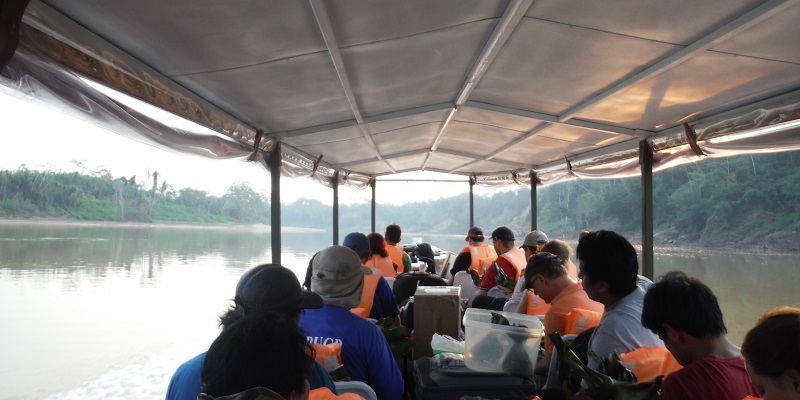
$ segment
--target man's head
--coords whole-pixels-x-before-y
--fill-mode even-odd
[[[561,240],[554,239],[549,241],[540,247],[540,251],[557,255],[560,258],[564,261],[565,266],[572,256],[572,248],[565,242]]]
[[[386,227],[384,238],[385,237],[386,242],[392,245],[396,245],[401,241],[402,231],[400,226],[396,224],[391,224]]]
[[[582,280],[584,289],[592,300],[605,304],[616,301],[626,296],[635,290],[638,272],[638,263],[636,251],[630,243],[622,236],[612,231],[601,230],[589,233],[580,239],[577,248],[577,255],[580,265],[580,271],[579,276]]]
[[[342,245],[354,251],[363,262],[370,258],[371,253],[370,248],[370,243],[366,235],[362,233],[358,232],[353,232],[346,235],[343,241]]]
[[[501,226],[496,229],[492,232],[491,239],[493,243],[495,250],[498,255],[506,253],[510,249],[514,246],[515,237],[513,231],[505,226]]]
[[[324,304],[350,308],[356,307],[360,304],[364,283],[364,277],[361,266],[361,261],[356,253],[348,247],[334,245],[320,251],[314,258],[312,262],[311,290],[322,298]]]
[[[485,239],[483,231],[481,227],[477,226],[472,226],[468,231],[465,241],[467,241],[471,244],[479,245],[479,244],[483,243]]]
[[[322,307],[323,303],[319,295],[303,290],[295,274],[287,268],[277,264],[262,264],[251,269],[244,273],[237,284],[234,300],[234,305],[220,317],[221,326],[226,327],[245,316],[256,316],[267,313],[284,315],[297,319],[302,309],[317,308]]]
[[[757,387],[761,387],[761,393],[773,392],[775,398],[792,398],[786,394],[786,390],[792,388],[800,395],[800,309],[791,307],[780,307],[769,311],[760,318],[752,329],[746,334],[741,347],[741,354],[745,359],[747,368],[753,382]]]
[[[306,354],[312,350],[306,339],[298,330],[295,323],[289,320],[286,316],[275,315],[270,318],[246,317],[238,321],[223,331],[211,345],[205,357],[203,365],[201,379],[204,392],[215,397],[230,395],[258,387],[265,387],[281,395],[284,399],[293,400],[307,398],[308,386],[306,372],[312,361]]]
[[[553,282],[558,279],[567,275],[566,271],[563,267],[563,260],[559,257],[553,254],[544,252],[538,252],[528,262],[525,271],[525,275],[526,289],[533,289],[535,293],[547,303],[551,303],[555,297],[560,291],[563,285],[554,285]]]
[[[685,365],[680,357],[687,342],[679,339],[677,335],[684,334],[699,339],[711,339],[718,338],[727,333],[718,301],[710,288],[695,278],[691,277],[680,271],[675,271],[666,274],[660,278],[658,282],[652,285],[645,294],[641,319],[643,326],[651,330],[661,338],[680,364]]]
[[[548,238],[544,232],[537,230],[533,230],[526,235],[520,248],[525,252],[526,258],[529,260],[539,249],[543,245],[548,242]]]

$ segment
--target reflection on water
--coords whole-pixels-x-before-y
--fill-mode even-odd
[[[4,382],[0,398],[23,399],[59,398],[92,399],[110,398],[141,399],[163,398],[170,377],[176,366],[205,349],[217,334],[217,316],[225,310],[239,276],[249,267],[271,261],[270,232],[256,228],[229,228],[112,227],[61,225],[0,225],[0,313],[5,323],[0,331],[0,382]],[[759,315],[780,303],[800,306],[796,292],[800,279],[798,263],[793,256],[741,255],[679,249],[656,254],[656,275],[678,268],[707,282],[720,299],[732,340],[737,343]],[[282,261],[302,279],[311,255],[331,243],[330,232],[283,233]],[[458,251],[464,246],[463,235],[425,235],[422,239],[445,250]],[[404,243],[422,235],[407,234]]]

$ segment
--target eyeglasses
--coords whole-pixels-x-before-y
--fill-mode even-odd
[[[533,276],[528,282],[526,289],[531,292],[535,292],[534,283],[535,283],[537,279],[541,278],[544,279],[544,278],[541,274],[537,274]]]

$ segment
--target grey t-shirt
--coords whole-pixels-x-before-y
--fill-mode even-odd
[[[663,342],[653,333],[641,324],[641,316],[645,291],[638,285],[633,292],[623,298],[614,306],[606,308],[598,325],[589,342],[589,349],[599,357],[604,358],[612,353],[623,354],[641,347],[660,347],[664,346]],[[597,369],[598,364],[590,356],[588,366],[593,369]]]

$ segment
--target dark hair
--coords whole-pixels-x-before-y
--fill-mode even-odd
[[[367,235],[370,246],[370,250],[371,254],[377,254],[381,257],[388,257],[389,255],[386,250],[384,237],[380,233],[373,232]]]
[[[539,251],[541,251],[557,255],[560,258],[565,262],[571,258],[572,254],[572,249],[565,241],[554,239],[539,247]]]
[[[391,224],[386,227],[385,236],[386,240],[395,243],[400,243],[402,231],[399,225],[395,224]]]
[[[286,399],[293,392],[301,393],[305,388],[305,381],[313,354],[313,350],[294,324],[284,316],[276,314],[269,318],[247,316],[242,318],[221,332],[209,348],[204,360],[202,371],[202,384],[203,392],[215,397],[235,394],[251,388],[262,386],[275,391]]]
[[[747,363],[757,374],[775,378],[779,377],[790,368],[800,372],[800,308],[781,307],[770,311],[763,315],[752,329],[746,334],[741,348],[741,352]]]
[[[535,275],[540,274],[548,278],[556,278],[567,274],[566,270],[563,267],[563,260],[559,257],[557,255],[545,252],[538,252],[529,260],[525,269],[525,275],[526,288],[530,286],[530,281]]]
[[[722,314],[717,298],[712,292],[710,288],[697,279],[689,276],[679,271],[673,271],[662,276],[658,281],[649,288],[645,295],[641,319],[642,325],[663,338],[666,333],[663,325],[667,324],[696,338],[717,337],[727,333]]]
[[[577,248],[577,256],[583,274],[589,277],[592,282],[604,281],[608,284],[610,292],[616,297],[621,298],[633,292],[636,288],[637,277],[639,268],[636,251],[627,239],[613,231],[600,230],[600,231],[591,232],[580,239]]]

